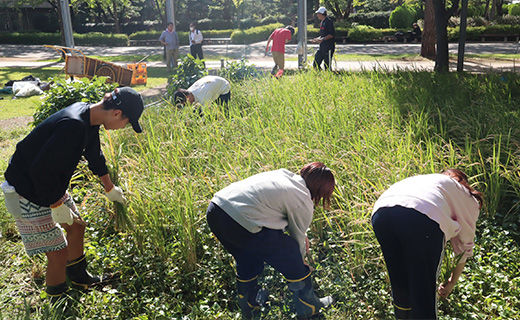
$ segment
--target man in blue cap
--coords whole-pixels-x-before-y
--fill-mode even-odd
[[[123,129],[129,122],[137,133],[143,131],[138,121],[144,109],[143,101],[140,94],[127,86],[106,94],[98,103],[92,104],[81,102],[75,103],[55,113],[36,127],[23,140],[18,143],[4,175],[6,180],[2,185],[7,209],[14,217],[28,256],[46,253],[48,261],[46,273],[46,293],[57,301],[68,290],[67,277],[72,284],[85,289],[103,280],[98,277],[90,275],[87,271],[87,264],[84,253],[84,235],[86,223],[82,220],[76,207],[67,190],[71,178],[82,156],[86,158],[91,171],[99,176],[109,200],[124,203],[125,199],[122,189],[112,184],[100,145],[99,130],[102,124],[106,130]],[[67,232],[64,236],[63,229]]]

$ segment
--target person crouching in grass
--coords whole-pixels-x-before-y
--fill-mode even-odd
[[[269,38],[268,38],[265,51],[268,52],[270,44],[272,41],[271,51],[272,55],[275,65],[270,73],[277,78],[279,78],[283,75],[284,71],[284,65],[285,57],[284,59],[285,49],[285,44],[290,41],[295,32],[294,28],[291,26],[287,26],[284,28],[279,28],[273,31]]]
[[[84,235],[86,223],[81,217],[67,190],[70,180],[82,156],[86,158],[91,171],[99,176],[109,200],[124,203],[125,199],[122,190],[111,182],[100,144],[99,131],[100,125],[109,130],[123,129],[129,122],[137,133],[142,131],[138,121],[143,111],[143,100],[136,91],[128,87],[124,87],[105,94],[104,98],[96,104],[78,102],[53,114],[32,130],[23,140],[18,143],[4,175],[6,180],[2,185],[5,196],[7,209],[14,217],[27,253],[30,257],[44,252],[48,261],[46,273],[46,291],[52,302],[60,300],[68,289],[67,277],[73,285],[86,289],[104,279],[87,273],[87,263],[84,252]],[[61,229],[66,230],[66,237]]]
[[[320,162],[313,162],[304,166],[298,174],[282,169],[257,174],[228,186],[215,194],[207,210],[207,220],[211,230],[224,247],[234,258],[236,262],[237,286],[240,307],[243,319],[250,319],[259,315],[261,302],[256,298],[260,289],[257,282],[266,262],[282,274],[288,282],[288,288],[293,294],[298,317],[307,317],[318,313],[320,309],[332,303],[332,297],[318,298],[314,292],[311,277],[311,269],[304,259],[309,249],[309,242],[306,234],[313,217],[314,206],[322,203],[323,207],[328,207],[335,185],[335,179],[330,169]],[[283,231],[288,230],[289,236]]]
[[[218,76],[204,76],[191,85],[188,89],[181,88],[175,91],[173,95],[173,99],[176,106],[182,108],[188,103],[198,107],[198,113],[202,116],[203,112],[202,107],[208,107],[213,101],[220,105],[227,107],[231,96],[230,90],[231,86],[228,80]],[[227,108],[225,110],[227,114]]]
[[[476,223],[483,200],[482,194],[469,186],[467,177],[461,170],[449,169],[440,174],[429,174],[410,177],[396,183],[383,193],[374,206],[372,218],[372,226],[383,253],[391,284],[395,314],[397,319],[437,319],[437,307],[436,290],[444,299],[450,294],[463,270],[467,258],[471,256],[474,245]],[[437,288],[437,276],[441,265],[445,242],[450,240],[454,252],[461,257],[447,282],[442,284]]]

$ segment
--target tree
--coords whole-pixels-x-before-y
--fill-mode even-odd
[[[330,10],[335,17],[339,20],[344,20],[348,18],[350,14],[352,7],[353,0],[325,0],[325,6],[330,9]]]
[[[437,49],[434,70],[438,72],[449,72],[449,66],[448,43],[447,26],[448,20],[458,9],[459,4],[459,0],[453,0],[450,8],[446,8],[446,0],[433,0],[433,3],[435,15],[435,19],[436,39]]]
[[[436,55],[435,42],[436,44],[435,25],[435,17],[433,4],[433,0],[425,0],[424,19],[424,25],[422,34],[421,51],[421,56],[430,59],[435,59]]]
[[[82,0],[93,10],[97,10],[103,14],[107,18],[113,21],[115,25],[114,32],[117,33],[121,33],[121,24],[125,21],[131,18],[139,15],[138,5],[142,5],[143,0]]]

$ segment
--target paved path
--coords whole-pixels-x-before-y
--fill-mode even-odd
[[[54,50],[38,45],[1,45],[0,50],[0,67],[28,67],[63,66],[63,64],[41,61],[37,60],[50,60],[55,59],[59,56]],[[249,45],[204,45],[204,53],[209,56],[221,56],[231,60],[244,58],[259,68],[270,69],[273,65],[272,58],[264,56],[265,41]],[[363,70],[405,70],[409,69],[420,70],[432,70],[434,65],[432,61],[420,58],[416,61],[402,60],[337,61],[333,68],[337,69],[358,71]],[[336,54],[382,55],[415,54],[420,54],[420,44],[338,44],[336,48]],[[131,55],[145,55],[162,54],[162,47],[87,47],[77,46],[87,55],[108,56]],[[519,43],[511,42],[497,42],[493,43],[466,43],[466,54],[509,54],[520,53]],[[465,70],[474,72],[519,70],[520,61],[504,61],[473,59],[465,59]],[[296,45],[287,45],[287,57],[292,58],[296,57]],[[316,51],[317,45],[309,45],[308,58],[310,64]],[[216,60],[211,60],[207,62],[208,68],[219,68],[221,63]],[[291,69],[297,68],[297,62],[289,59],[286,63],[286,68]],[[449,44],[450,53],[457,54],[457,44]],[[163,62],[147,62],[148,66],[164,66]],[[183,46],[180,50],[181,55],[189,52],[189,47]]]

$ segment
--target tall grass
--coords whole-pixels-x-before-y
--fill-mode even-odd
[[[127,231],[143,247],[151,247],[161,257],[180,256],[178,263],[185,272],[195,272],[205,253],[218,249],[218,244],[203,234],[209,232],[205,225],[205,209],[214,193],[228,184],[259,172],[284,167],[296,172],[304,163],[321,160],[334,170],[337,182],[331,211],[317,209],[310,233],[314,249],[313,259],[318,266],[332,259],[344,267],[334,271],[336,277],[347,272],[353,279],[366,273],[371,265],[381,269],[383,264],[370,225],[371,207],[379,195],[391,184],[411,175],[438,172],[449,167],[460,168],[470,175],[470,183],[485,194],[486,202],[482,220],[501,212],[513,216],[519,215],[520,176],[518,150],[520,123],[518,75],[441,75],[417,72],[381,73],[370,72],[341,74],[305,72],[280,79],[262,78],[233,84],[228,114],[221,107],[215,106],[205,109],[203,119],[188,108],[181,110],[171,106],[147,109],[143,117],[144,133],[137,135],[129,130],[111,133],[110,152],[104,152],[108,159],[119,164],[119,177],[129,193],[128,217],[135,228]],[[118,145],[122,146],[120,154],[111,151]]]

